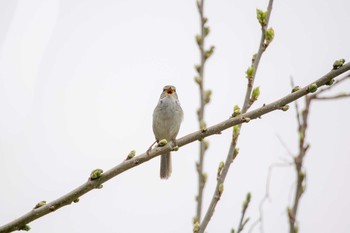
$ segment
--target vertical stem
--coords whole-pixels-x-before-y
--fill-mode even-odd
[[[200,52],[200,60],[199,77],[201,81],[198,83],[199,87],[200,106],[198,110],[198,118],[199,126],[201,129],[201,124],[203,124],[204,120],[205,101],[204,100],[205,95],[204,90],[204,70],[205,60],[204,49],[205,33],[204,31],[205,21],[203,9],[204,9],[204,0],[198,0],[197,3],[198,8],[200,17],[200,35],[201,39],[198,45]],[[205,185],[203,174],[203,167],[205,150],[205,146],[204,141],[200,141],[199,146],[199,160],[197,164],[198,180],[198,193],[196,197],[197,204],[196,213],[196,221],[199,223],[201,219],[202,204],[203,194],[204,185]]]

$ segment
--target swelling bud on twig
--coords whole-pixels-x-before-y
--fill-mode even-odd
[[[197,84],[201,85],[202,81],[202,80],[199,76],[195,76],[195,78],[194,79]]]
[[[204,35],[207,36],[208,36],[209,32],[210,34],[210,29],[207,25],[207,27],[204,27]]]
[[[163,147],[164,146],[168,143],[166,139],[163,139],[159,141],[158,145],[159,147]]]
[[[248,78],[253,78],[254,73],[255,69],[253,66],[251,66],[246,70],[246,74]]]
[[[201,65],[195,65],[194,67],[198,74],[199,72],[200,74],[201,66]]]
[[[267,22],[267,17],[268,11],[265,12],[259,9],[257,9],[256,12],[257,18],[259,22],[262,27],[266,26]]]
[[[273,28],[268,28],[265,33],[265,38],[264,43],[266,47],[271,43],[274,38],[274,32]]]
[[[253,89],[252,94],[251,101],[254,102],[257,100],[260,94],[260,89],[261,88],[257,87]]]
[[[316,83],[311,84],[309,87],[308,85],[308,90],[311,94],[312,93],[316,92],[318,87]]]
[[[240,130],[240,129],[239,125],[235,125],[234,127],[233,125],[233,137],[238,137]]]
[[[233,157],[232,159],[234,160],[238,154],[239,152],[239,148],[236,147],[234,150]]]
[[[201,120],[200,123],[200,129],[202,132],[206,132],[207,129],[206,124],[204,120]]]
[[[217,176],[220,176],[222,170],[224,166],[225,165],[223,161],[222,160],[219,164],[218,171],[217,172]]]
[[[36,209],[42,206],[46,205],[46,201],[40,201],[39,204],[38,202],[34,208],[35,209]]]
[[[338,59],[340,60],[336,60],[333,64],[333,70],[335,70],[343,66],[345,62],[345,59]]]
[[[203,140],[204,146],[204,150],[208,150],[209,145],[209,141],[205,140]]]
[[[208,173],[202,173],[202,178],[203,184],[205,184],[207,180],[208,175],[206,174]]]
[[[289,105],[285,105],[280,108],[282,111],[288,111],[289,109]]]
[[[203,40],[201,35],[196,35],[195,38],[198,45],[199,47],[201,45],[202,41]]]
[[[293,93],[300,90],[301,89],[300,86],[296,86],[292,89],[291,93]]]
[[[211,46],[209,50],[205,51],[204,55],[205,59],[207,59],[213,54],[215,47],[213,46]]]
[[[224,184],[222,183],[219,185],[219,189],[218,190],[220,195],[223,193],[224,189]]]
[[[132,159],[136,154],[136,152],[137,151],[134,150],[130,151],[130,152],[127,157],[126,160]]]
[[[330,81],[325,84],[328,86],[330,86],[334,84],[335,80],[333,79],[330,80]]]
[[[25,225],[18,230],[29,231],[31,229],[29,225],[25,224],[27,225]]]
[[[172,151],[178,151],[179,150],[179,146],[175,145],[177,146],[172,147]]]
[[[233,112],[232,117],[234,117],[238,116],[241,112],[240,111],[240,107],[237,105],[235,105],[233,109]]]
[[[103,174],[103,170],[101,169],[96,169],[92,171],[90,175],[90,179],[93,180],[98,179]]]
[[[76,199],[72,202],[77,203],[81,200],[78,198]]]
[[[197,233],[199,231],[200,225],[198,221],[194,224],[193,231],[195,233]]]
[[[205,93],[204,100],[207,105],[209,103],[211,98],[212,92],[211,90],[206,90]]]

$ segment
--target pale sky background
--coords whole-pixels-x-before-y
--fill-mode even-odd
[[[86,181],[91,171],[96,168],[108,169],[120,163],[132,149],[142,154],[153,141],[152,114],[163,86],[167,84],[175,84],[185,115],[179,138],[198,129],[195,111],[199,106],[198,89],[193,80],[195,73],[193,66],[200,60],[194,38],[199,29],[199,20],[195,2],[187,0],[171,1],[151,0],[147,1],[105,0],[2,0],[0,4],[0,169],[1,173],[0,210],[0,226],[26,213],[42,200],[52,201]],[[197,192],[197,176],[194,165],[198,157],[198,142],[182,147],[173,157],[173,174],[167,182],[159,179],[159,157],[126,172],[105,184],[103,190],[95,190],[82,197],[79,203],[65,207],[30,224],[34,233],[87,232],[140,232],[169,233],[192,232],[192,218],[195,214],[195,196]],[[349,0],[280,1],[276,0],[269,25],[275,29],[275,39],[263,56],[257,75],[256,83],[261,89],[261,96],[252,109],[290,93],[290,75],[297,85],[303,86],[327,73],[336,59],[343,58],[350,60]],[[327,232],[348,233],[350,229],[350,146],[349,139],[350,99],[312,104],[307,140],[312,144],[305,161],[307,173],[307,190],[301,201],[298,217],[301,232]],[[205,86],[213,91],[212,100],[206,111],[207,126],[213,125],[228,118],[235,104],[242,104],[246,83],[244,72],[249,65],[252,54],[256,52],[260,38],[260,28],[255,16],[256,8],[266,9],[268,1],[206,1],[205,11],[212,31],[206,43],[217,47],[206,67]],[[271,164],[291,159],[277,138],[278,134],[293,153],[297,152],[297,138],[295,112],[292,106],[288,112],[276,111],[244,126],[239,141],[240,153],[229,172],[222,197],[206,232],[229,232],[232,226],[237,227],[243,201],[247,192],[252,192],[252,201],[247,214],[251,219],[244,232],[248,232],[251,225],[258,217],[258,206],[264,194],[268,168]],[[264,231],[270,233],[288,232],[286,209],[291,202],[291,193],[295,183],[294,171],[291,167],[274,169],[270,187],[271,200],[264,207]],[[205,190],[204,213],[209,203],[216,181],[215,176],[219,162],[225,159],[231,137],[231,129],[221,135],[208,138],[210,145],[205,161],[205,170],[209,176]],[[350,90],[350,81],[335,89],[332,93]],[[258,227],[252,232],[260,232]]]

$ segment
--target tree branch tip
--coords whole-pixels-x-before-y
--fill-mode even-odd
[[[90,180],[94,180],[100,178],[103,173],[103,170],[98,168],[96,169],[95,169],[91,172],[90,176]]]

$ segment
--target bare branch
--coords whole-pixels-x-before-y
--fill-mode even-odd
[[[59,198],[31,211],[7,224],[0,227],[0,232],[4,233],[18,230],[27,224],[43,216],[53,212],[63,207],[72,203],[88,192],[99,187],[105,182],[130,169],[148,161],[160,155],[171,151],[173,144],[169,143],[163,147],[158,147],[153,149],[147,153],[146,152],[122,162],[118,165],[108,170],[96,179],[89,179],[83,184]],[[273,102],[239,116],[233,117],[223,121],[204,130],[196,131],[178,139],[176,143],[178,147],[181,147],[196,141],[212,135],[218,134],[224,130],[243,123],[247,122],[247,119],[256,119],[270,112],[281,109],[281,107],[294,101],[309,93],[309,87],[315,83],[319,88],[324,85],[332,79],[345,72],[350,70],[350,63],[347,63],[338,69],[332,70],[311,84],[293,93],[287,95]]]
[[[330,96],[318,96],[313,99],[317,100],[332,100],[344,98],[350,97],[350,93],[341,93],[336,95]]]

